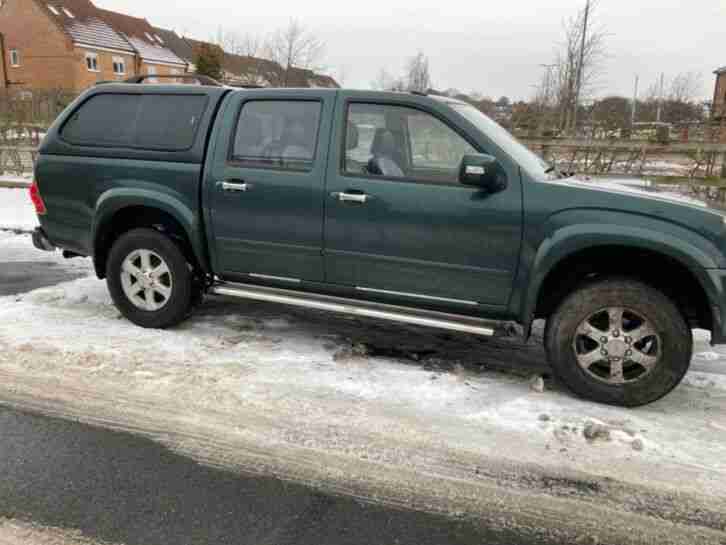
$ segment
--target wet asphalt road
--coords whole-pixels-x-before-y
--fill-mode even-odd
[[[148,440],[62,420],[18,412],[0,406],[0,517],[17,518],[48,526],[79,530],[92,539],[134,545],[234,544],[239,545],[377,545],[440,545],[449,544],[514,545],[539,543],[512,531],[494,531],[487,529],[485,521],[470,521],[362,503],[352,498],[331,496],[301,485],[285,483],[275,479],[241,475],[203,467]],[[51,263],[0,261],[0,296],[22,293],[77,278],[78,273]]]
[[[248,477],[204,467],[171,452],[148,440],[65,421],[0,409],[0,515],[50,526],[75,529],[96,540],[137,545],[233,544],[238,545],[354,545],[392,544],[409,545],[479,544],[486,545],[534,543],[515,533],[491,533],[479,523],[365,504],[350,498],[329,496],[303,486],[266,478]]]
[[[51,262],[35,262],[0,262],[0,296],[12,295],[58,284],[78,278],[83,275],[77,272],[71,272]]]

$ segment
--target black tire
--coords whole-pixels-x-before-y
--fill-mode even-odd
[[[121,235],[112,246],[107,262],[106,276],[108,289],[115,304],[124,317],[135,324],[145,328],[162,329],[177,325],[189,316],[195,296],[194,281],[194,274],[183,252],[173,240],[158,231],[148,228],[138,228]],[[121,276],[124,260],[136,250],[150,250],[162,258],[168,267],[173,281],[170,295],[163,307],[155,311],[138,308],[129,298],[124,291]]]
[[[671,392],[681,381],[688,370],[692,355],[692,333],[676,305],[661,292],[641,282],[620,278],[610,278],[584,285],[566,297],[548,321],[545,336],[545,345],[549,361],[556,376],[577,395],[587,399],[607,404],[629,407],[637,407],[656,401]],[[635,381],[622,384],[611,384],[594,377],[578,363],[574,345],[577,329],[581,323],[599,311],[609,307],[629,308],[648,320],[660,338],[660,357],[650,373]]]

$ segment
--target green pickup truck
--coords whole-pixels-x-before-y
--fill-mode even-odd
[[[564,177],[472,105],[447,98],[401,93],[308,89],[237,89],[208,85],[148,85],[127,83],[98,85],[80,96],[55,122],[40,148],[31,195],[42,226],[33,234],[36,247],[46,250],[63,249],[65,257],[92,256],[98,277],[106,279],[114,302],[125,317],[142,327],[163,328],[178,324],[209,294],[281,303],[490,336],[499,322],[517,322],[528,337],[535,319],[546,319],[545,345],[554,373],[577,394],[601,402],[634,407],[659,399],[680,384],[692,356],[692,327],[711,330],[713,344],[726,342],[726,223],[723,215],[710,209]]]

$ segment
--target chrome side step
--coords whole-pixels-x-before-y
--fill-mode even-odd
[[[210,287],[210,293],[216,295],[277,303],[359,316],[363,316],[435,328],[465,332],[485,336],[494,335],[493,322],[473,317],[463,316],[434,311],[417,309],[332,296],[306,293],[284,289],[237,283],[220,283]]]

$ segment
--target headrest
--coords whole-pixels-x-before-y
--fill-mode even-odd
[[[374,137],[371,151],[374,156],[380,155],[395,156],[399,151],[397,148],[395,138],[393,134],[389,129],[383,128],[377,129]]]
[[[355,149],[359,146],[359,130],[357,125],[353,123],[349,122],[347,126],[346,143],[346,149],[349,151]]]
[[[263,137],[262,122],[259,117],[253,115],[253,116],[244,117],[241,119],[240,126],[238,130],[238,145],[247,146],[255,146],[261,144]]]

